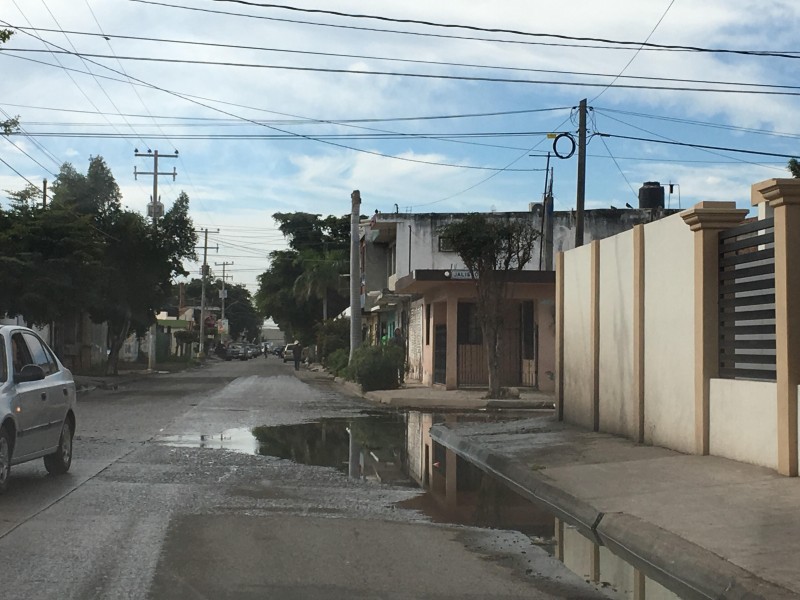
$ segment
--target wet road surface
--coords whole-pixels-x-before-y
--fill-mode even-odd
[[[291,364],[263,357],[245,362],[213,362],[203,368],[172,375],[155,375],[109,391],[96,390],[80,399],[73,469],[61,478],[48,477],[40,461],[13,468],[9,492],[0,498],[0,599],[33,599],[291,599],[603,598],[521,533],[435,523],[419,511],[399,507],[421,496],[421,489],[346,477],[347,466],[317,466],[257,453],[262,445],[248,430],[316,422],[323,418],[351,421],[376,408],[346,394],[334,383],[303,371],[296,375]]]

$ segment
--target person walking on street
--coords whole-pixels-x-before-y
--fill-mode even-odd
[[[298,371],[302,354],[302,347],[299,341],[295,340],[294,344],[292,346],[292,352],[294,363],[294,367],[296,371]]]

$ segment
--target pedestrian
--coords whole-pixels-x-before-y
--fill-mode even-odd
[[[299,367],[301,359],[302,353],[302,347],[299,340],[295,340],[292,346],[292,352],[294,363],[295,370],[299,372]]]
[[[400,328],[396,328],[394,331],[394,336],[390,342],[393,347],[398,348],[395,351],[397,358],[398,368],[398,380],[400,385],[403,385],[404,381],[405,365],[406,350],[405,345],[405,339]]]

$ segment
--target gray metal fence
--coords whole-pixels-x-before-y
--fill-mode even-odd
[[[738,226],[719,233],[719,349],[719,377],[732,379],[753,379],[774,381],[776,377],[774,230],[772,219],[763,219]]]

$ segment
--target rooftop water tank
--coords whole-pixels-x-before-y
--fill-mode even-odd
[[[664,188],[658,181],[651,181],[649,182],[645,182],[639,189],[638,195],[639,199],[639,209],[655,209],[664,208]]]

